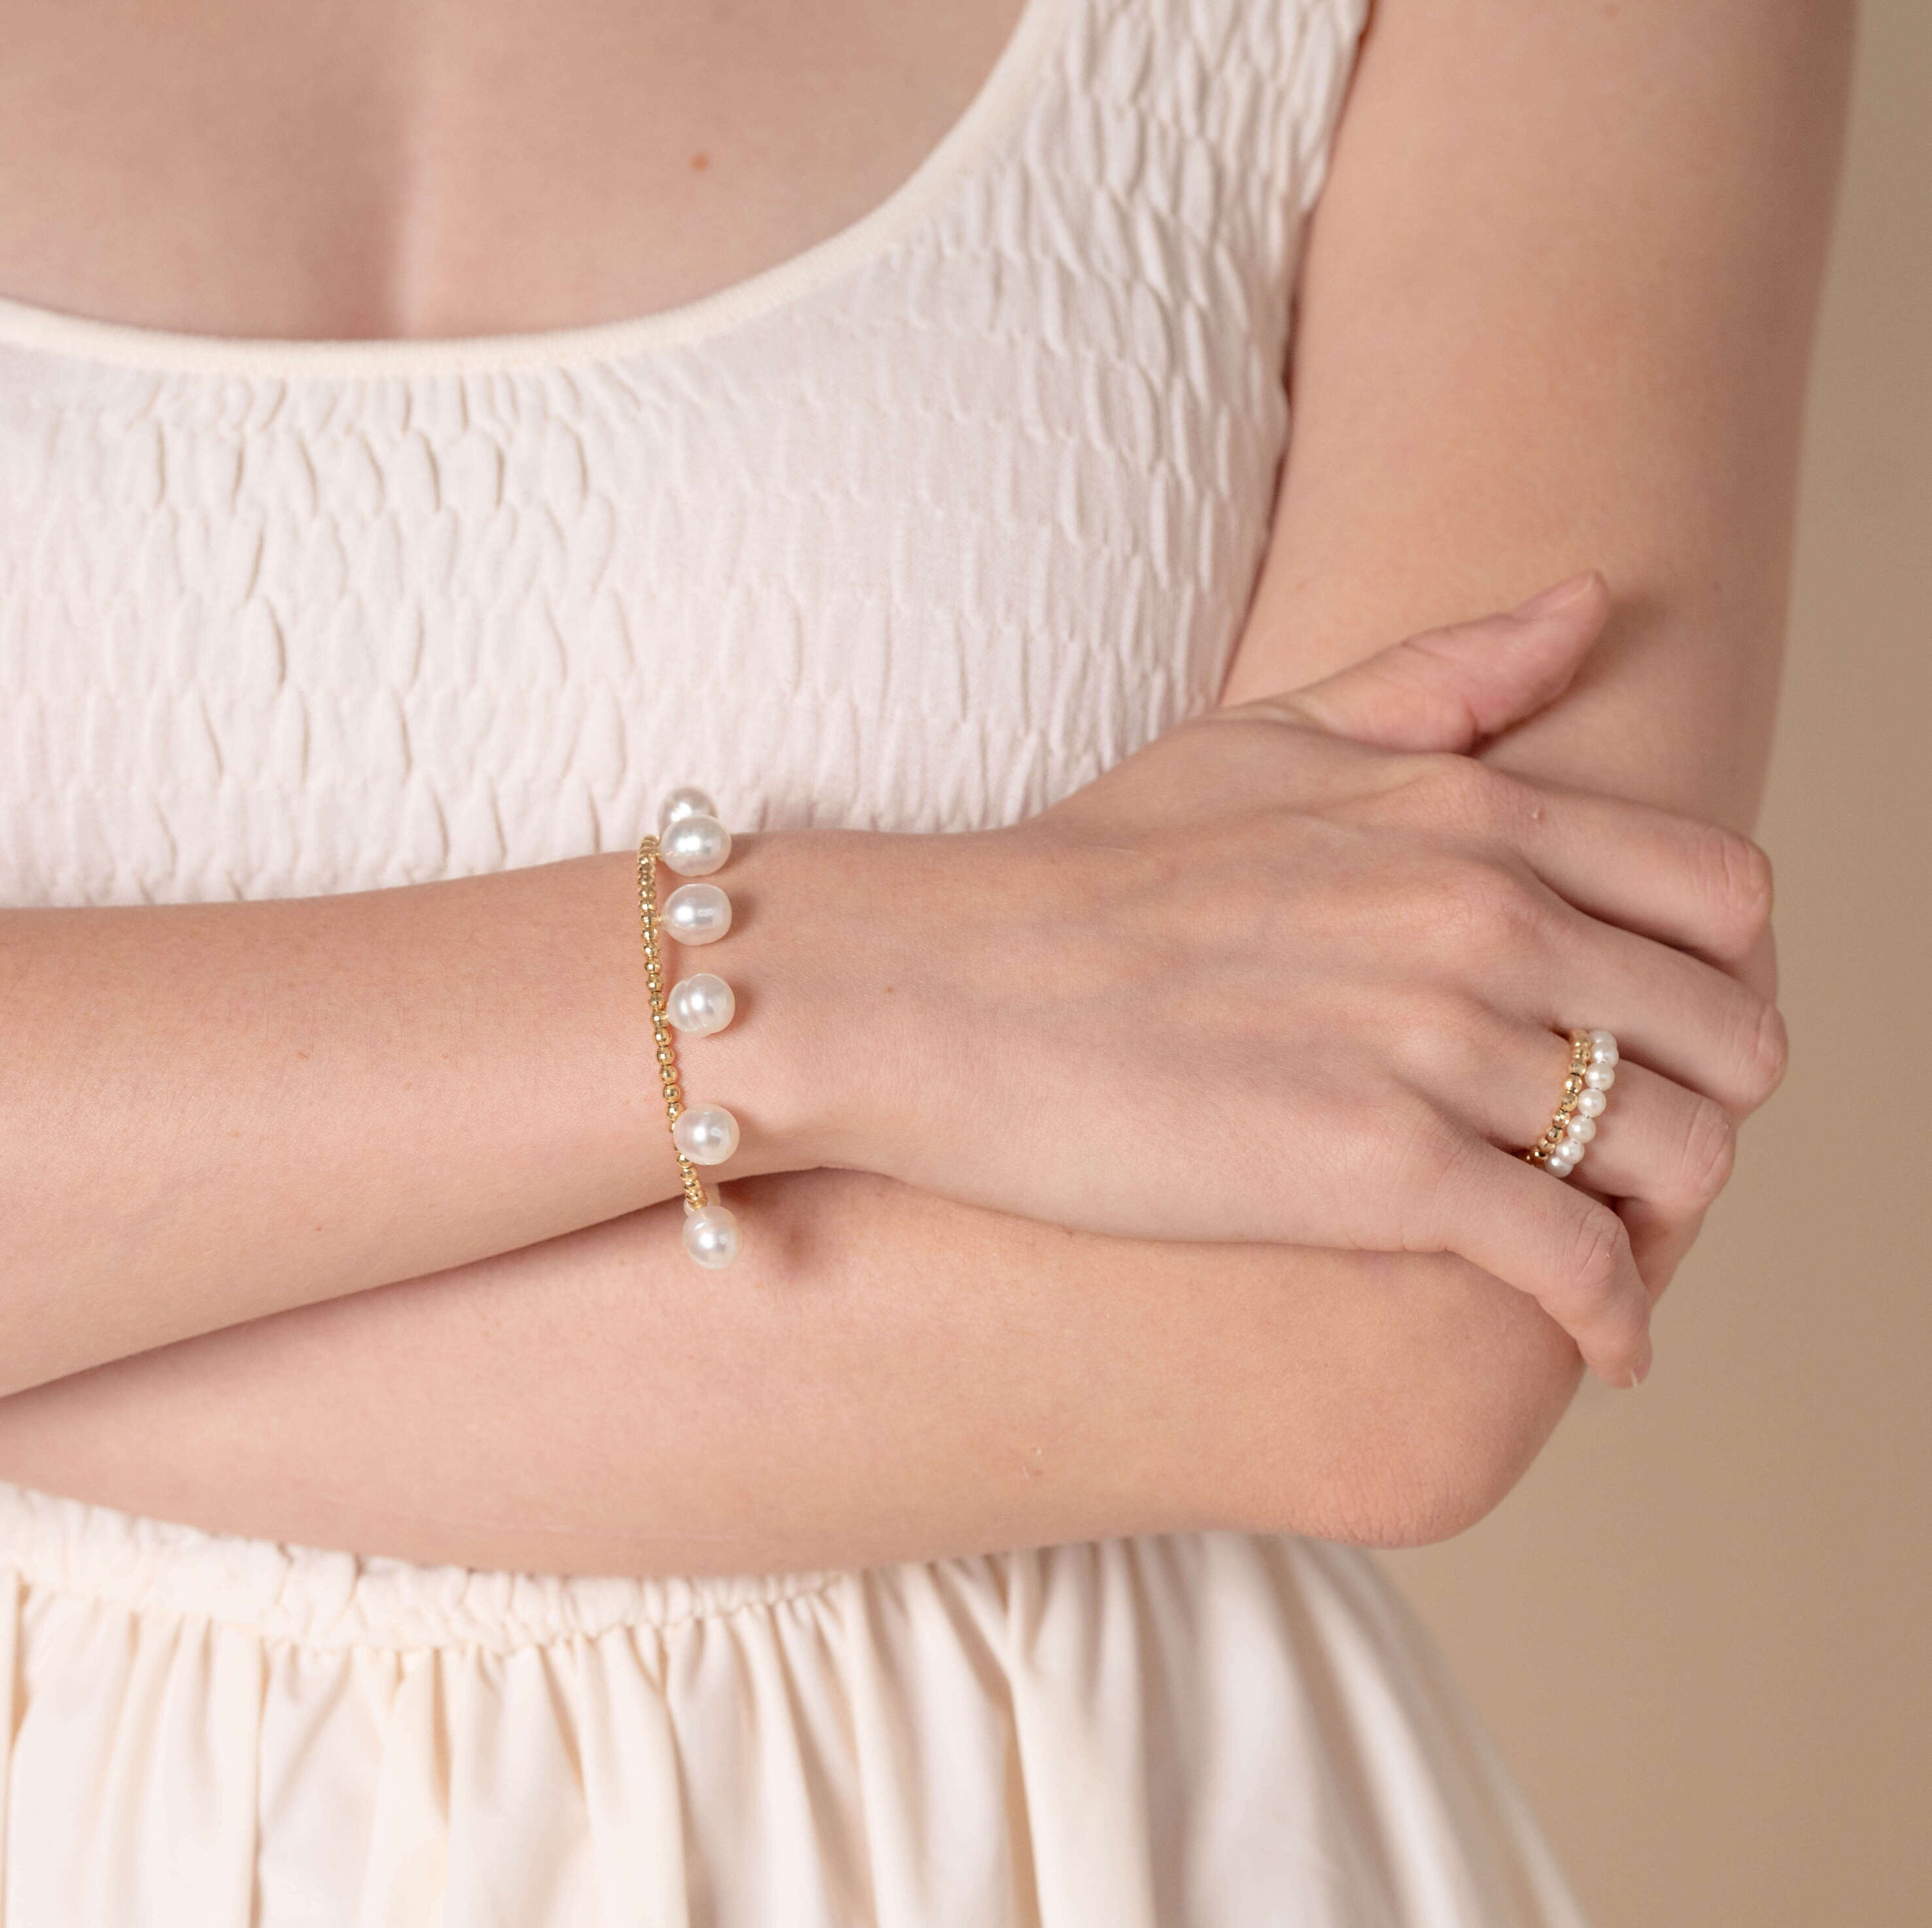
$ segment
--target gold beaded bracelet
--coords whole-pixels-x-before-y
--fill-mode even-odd
[[[638,882],[641,934],[656,1057],[685,1201],[683,1243],[694,1261],[712,1270],[730,1264],[742,1243],[736,1215],[708,1195],[696,1167],[722,1163],[737,1150],[740,1133],[735,1117],[721,1105],[687,1105],[683,1096],[674,1031],[704,1035],[723,1029],[734,1014],[735,1000],[728,984],[710,973],[698,973],[666,989],[662,940],[666,931],[677,943],[696,946],[716,941],[730,930],[732,907],[723,889],[711,883],[682,883],[658,904],[656,874],[659,862],[681,875],[704,877],[721,868],[730,855],[730,838],[704,793],[686,788],[673,792],[661,810],[659,832],[645,835],[638,846]]]

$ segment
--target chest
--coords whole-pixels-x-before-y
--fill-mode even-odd
[[[1070,790],[1216,697],[1264,555],[1288,421],[1282,382],[1300,226],[1346,82],[1357,19],[1324,0],[1244,11],[1199,0],[1031,0],[991,74],[910,176],[835,233],[691,301],[603,326],[420,340],[223,337],[86,320],[0,301],[0,901],[91,903],[306,894],[427,880],[626,847],[665,784],[702,780],[736,824],[964,829],[1014,820]]]
[[[32,0],[7,10],[7,58],[0,63],[0,295],[148,325],[230,335],[366,337],[494,333],[613,319],[668,307],[750,274],[848,223],[892,190],[958,118],[1013,31],[1022,0],[812,0],[806,4],[698,0],[330,0],[321,5],[262,7],[249,0]]]

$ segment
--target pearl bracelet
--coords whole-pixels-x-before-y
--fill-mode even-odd
[[[687,787],[672,791],[660,807],[658,832],[641,838],[638,853],[640,916],[656,1054],[686,1203],[682,1237],[686,1251],[698,1264],[712,1270],[728,1265],[738,1254],[741,1241],[738,1221],[729,1208],[709,1198],[695,1167],[722,1164],[738,1150],[740,1129],[733,1114],[720,1105],[685,1105],[672,1030],[701,1036],[722,1030],[733,1018],[736,1003],[730,985],[714,974],[698,973],[665,989],[661,937],[666,933],[681,945],[706,945],[725,936],[733,919],[730,901],[722,889],[710,883],[686,883],[674,889],[658,906],[656,873],[658,862],[682,877],[704,877],[722,868],[730,853],[731,838],[704,792]]]

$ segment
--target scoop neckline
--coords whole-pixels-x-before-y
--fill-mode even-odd
[[[602,362],[700,343],[795,303],[883,251],[934,208],[1008,127],[1041,70],[1062,16],[1076,0],[1024,0],[1017,22],[964,109],[916,167],[883,200],[841,229],[774,264],[684,303],[631,319],[538,331],[461,337],[343,339],[218,336],[96,319],[0,297],[0,345],[160,373],[200,373],[298,380],[536,372]]]

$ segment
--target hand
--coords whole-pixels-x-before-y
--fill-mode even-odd
[[[1729,1173],[1733,1118],[1762,1102],[1782,1072],[1782,1029],[1773,1006],[1726,970],[1755,945],[1768,914],[1768,866],[1747,839],[1640,805],[1520,781],[1468,753],[1559,695],[1602,626],[1606,599],[1593,577],[1567,603],[1424,634],[1300,693],[1211,712],[1182,726],[1025,824],[973,836],[831,838],[820,852],[874,907],[842,979],[866,1020],[860,1098],[832,1123],[825,1162],[862,1166],[963,1201],[1126,1237],[1455,1252],[1539,1299],[1606,1380],[1628,1384],[1647,1366],[1649,1293],[1623,1221],[1600,1195],[1522,1161],[1558,1096],[1572,1025],[1606,1025],[1622,1043],[1624,1063],[1586,1169],[1595,1192],[1642,1201],[1660,1225],[1695,1219]]]

